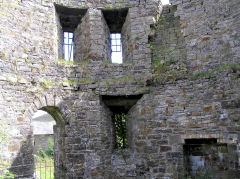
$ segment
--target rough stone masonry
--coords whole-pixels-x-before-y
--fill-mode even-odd
[[[32,178],[34,170],[33,145],[33,137],[31,125],[31,117],[39,109],[46,111],[54,117],[56,124],[54,128],[55,146],[55,179],[116,179],[120,178],[153,179],[183,178],[198,176],[217,178],[240,178],[240,172],[240,35],[240,0],[170,0],[171,5],[164,6],[157,0],[47,0],[1,0],[0,8],[0,119],[8,126],[6,130],[11,134],[11,140],[7,145],[0,144],[0,158],[10,163],[9,170],[19,178]],[[133,97],[136,101],[126,113],[128,145],[124,150],[116,150],[111,108],[103,99],[112,99],[119,98],[119,104],[115,104],[116,109],[125,106]],[[110,33],[122,33],[123,64],[111,64]],[[63,31],[74,31],[74,62],[63,61]]]

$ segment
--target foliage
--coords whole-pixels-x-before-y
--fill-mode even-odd
[[[51,81],[50,80],[46,80],[44,79],[42,83],[44,88],[46,89],[50,87],[51,85]]]
[[[154,78],[155,81],[162,82],[166,81],[168,79],[174,79],[174,80],[181,76],[181,75],[185,73],[186,69],[185,71],[184,65],[178,65],[173,54],[174,52],[175,51],[169,48],[163,49],[156,49],[152,44],[150,47],[153,55],[152,60],[152,71]]]
[[[129,75],[126,76],[113,79],[110,79],[110,81],[114,83],[121,82],[128,82],[132,80],[133,78],[133,76]]]
[[[167,20],[165,16],[163,15],[160,16],[158,13],[154,18],[154,22],[155,22],[153,26],[153,30],[157,31],[165,28],[166,25],[169,25],[169,21],[168,23]]]
[[[115,131],[116,143],[116,148],[118,149],[122,149],[127,147],[127,139],[126,122],[126,116],[123,112],[122,114],[115,114],[113,118],[114,127]]]
[[[77,80],[72,78],[72,80],[70,77],[70,79],[63,81],[70,84],[76,84],[77,82]]]
[[[44,159],[45,158],[53,158],[54,156],[54,143],[52,139],[49,139],[48,142],[48,146],[47,150],[43,151],[45,150],[41,149],[38,151],[40,157]]]
[[[10,138],[11,136],[7,131],[8,126],[5,124],[4,124],[3,120],[0,119],[0,143],[1,145],[5,145],[9,144],[11,140]],[[14,174],[10,172],[7,168],[9,167],[9,163],[5,161],[2,159],[0,159],[0,178],[6,179],[5,178],[11,179],[9,178],[14,178]],[[4,154],[5,153],[0,153],[0,154]]]
[[[67,61],[63,59],[57,59],[56,61],[61,65],[67,65],[72,66],[76,64],[74,61]]]
[[[38,151],[39,155],[40,156],[35,155],[35,174],[37,179],[53,179],[54,177],[54,143],[52,139],[49,139],[48,142],[48,148],[45,150],[41,149]]]
[[[79,79],[79,83],[92,83],[92,79],[88,78],[81,78],[83,79]]]
[[[161,49],[157,49],[152,45],[151,44],[150,48],[152,52],[153,56],[153,61],[160,61],[161,63],[165,63],[172,64],[176,63],[174,56],[173,57],[174,50],[169,48]]]
[[[191,79],[197,79],[201,77],[210,77],[214,72],[218,72],[228,69],[232,69],[233,73],[234,72],[240,71],[240,64],[239,64],[231,63],[233,64],[228,64],[220,65],[217,67],[209,71],[197,73],[197,74],[190,76],[188,77]],[[238,73],[237,74],[238,76]]]

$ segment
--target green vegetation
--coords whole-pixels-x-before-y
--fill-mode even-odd
[[[86,65],[91,63],[91,61],[89,60],[84,60],[82,61],[78,64],[78,65],[82,67],[86,66]]]
[[[155,31],[156,31],[166,28],[164,27],[170,23],[168,21],[167,23],[166,17],[163,15],[160,16],[158,13],[154,18],[154,25],[152,26],[152,30]]]
[[[47,150],[43,151],[45,150],[41,149],[38,151],[39,155],[34,157],[35,161],[35,178],[38,179],[54,179],[54,144],[53,140],[49,139],[48,142],[48,146]]]
[[[52,158],[53,160],[54,154],[54,143],[52,139],[49,139],[48,142],[48,147],[46,151],[45,151],[42,149],[40,149],[38,153],[39,153],[39,155],[42,159],[47,158]]]
[[[44,79],[42,83],[43,84],[43,88],[47,89],[48,88],[50,87],[51,83],[51,81],[50,80],[46,80]]]
[[[163,49],[156,49],[153,44],[150,47],[151,50],[153,55],[153,62],[156,61],[160,61],[162,63],[168,63],[170,65],[176,63],[176,61],[173,54],[174,54],[174,49],[167,48]]]
[[[6,58],[6,54],[4,52],[0,52],[0,59],[1,59],[5,60]]]
[[[63,65],[67,65],[72,66],[76,64],[74,61],[67,61],[63,59],[57,59],[56,62],[57,60],[58,64]]]
[[[51,158],[43,158],[36,156],[35,157],[35,173],[36,179],[54,179],[54,160]]]
[[[5,124],[4,124],[3,120],[0,119],[0,144],[3,145],[8,145],[11,141],[10,137],[12,136],[7,132],[6,133],[8,126]],[[10,165],[7,161],[8,160],[5,160],[1,158],[0,159],[0,178],[5,179],[10,179],[14,178],[14,174],[12,173],[7,169]],[[0,155],[4,155],[4,153],[0,153]]]
[[[197,74],[189,76],[190,79],[197,79],[203,77],[209,77],[215,72],[222,71],[228,69],[232,69],[234,71],[240,71],[240,64],[239,64],[231,63],[233,64],[228,64],[220,65],[217,67],[209,71],[197,73]]]
[[[63,81],[70,84],[76,84],[77,82],[77,80],[73,78],[71,79],[70,77],[70,79]]]
[[[134,78],[130,75],[122,77],[120,77],[115,79],[111,79],[110,81],[115,83],[120,82],[125,82],[130,81]]]
[[[113,118],[114,127],[116,140],[116,148],[119,149],[123,149],[127,147],[127,139],[126,122],[126,116],[123,112],[122,114],[115,114]]]
[[[102,63],[106,66],[110,64],[111,64],[113,63],[109,61],[105,61]]]
[[[167,80],[167,79],[171,79],[176,80],[177,78],[185,73],[185,69],[184,66],[176,65],[177,63],[173,54],[174,52],[174,50],[170,49],[156,49],[152,44],[150,47],[153,55],[152,62],[152,71],[155,81],[159,82],[163,82]]]
[[[93,80],[89,78],[81,78],[83,79],[79,79],[79,83],[92,83]]]

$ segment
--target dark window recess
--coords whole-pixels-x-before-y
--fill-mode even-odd
[[[115,148],[118,149],[123,149],[127,147],[127,136],[126,119],[126,115],[125,113],[121,113],[119,114],[114,114],[113,117],[113,122],[115,134]]]
[[[103,14],[110,31],[110,33],[121,33],[122,27],[125,21],[126,17],[128,13],[128,8],[123,8],[119,9],[116,9],[102,10]]]
[[[228,149],[227,144],[218,144],[216,138],[211,138],[207,139],[185,139],[185,144],[183,145],[184,153],[184,163],[186,171],[185,176],[185,177],[190,176],[193,178],[221,178],[221,176],[223,176],[227,175],[227,171],[226,171],[228,167],[226,164],[226,159],[228,158],[224,158],[227,154],[228,153]]]
[[[81,20],[85,15],[87,11],[87,9],[70,8],[56,4],[55,5],[55,9],[58,15],[62,29],[61,34],[63,31],[63,47],[59,47],[59,48],[63,48],[63,52],[64,58],[66,61],[73,61],[74,48],[73,37],[73,33],[77,27],[81,22]]]
[[[112,114],[112,121],[114,132],[115,141],[114,141],[116,150],[117,149],[123,149],[128,147],[128,140],[129,142],[128,136],[127,134],[132,132],[130,131],[128,132],[127,120],[126,115],[131,108],[133,107],[142,96],[143,95],[139,95],[119,96],[110,96],[104,95],[100,97],[102,97],[102,100],[109,109],[111,110]]]
[[[64,59],[67,61],[73,61],[74,47],[73,37],[73,33],[69,32],[64,32],[64,47],[63,45]]]
[[[60,24],[61,24],[63,31],[71,32],[75,32],[74,31],[78,25],[79,24],[81,23],[81,20],[85,15],[87,11],[87,9],[70,8],[56,4],[55,3],[55,8],[60,20]]]

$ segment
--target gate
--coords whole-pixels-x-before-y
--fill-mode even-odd
[[[34,177],[36,179],[54,179],[54,163],[53,159],[47,159],[43,160],[35,160],[35,164]]]

